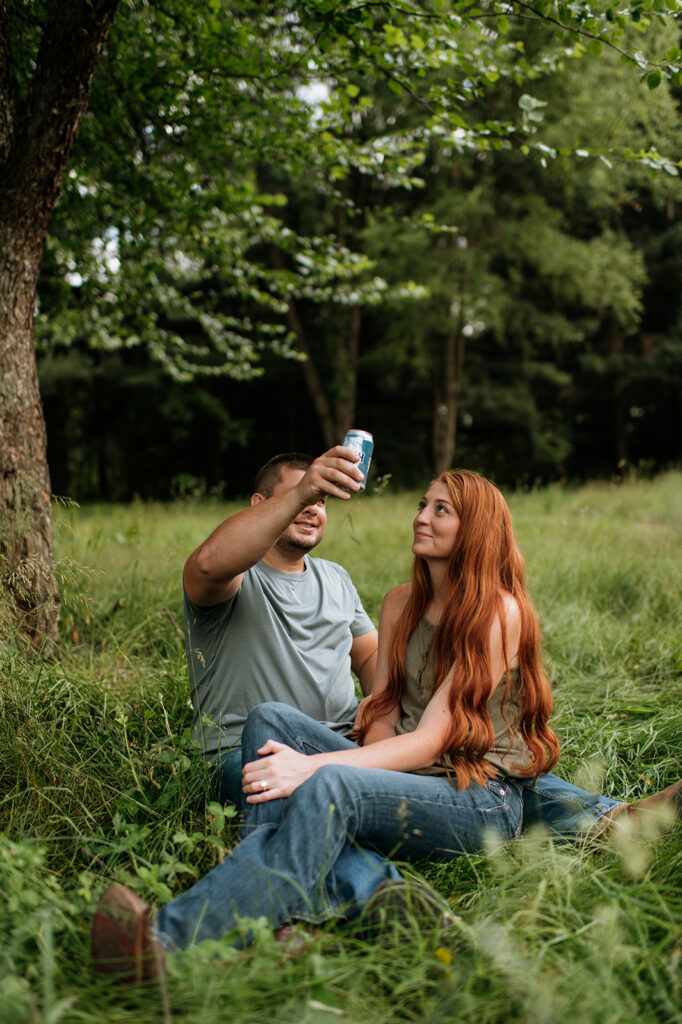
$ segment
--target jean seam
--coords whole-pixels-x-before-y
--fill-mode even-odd
[[[533,791],[539,794],[539,796],[556,803],[567,806],[569,808],[577,806],[584,810],[595,806],[593,799],[587,798],[582,798],[576,795],[561,795],[551,790],[535,788]]]
[[[315,743],[304,737],[296,737],[295,742],[297,746],[302,747],[308,747],[314,749],[319,753],[326,752],[322,746]]]
[[[435,808],[452,812],[474,813],[486,815],[508,809],[511,805],[507,800],[488,808],[473,807],[411,797],[407,797],[391,792],[383,792],[379,791],[369,796],[365,796],[363,800],[375,802],[379,800],[383,801],[387,799],[402,802],[406,802],[408,806],[413,805]]]

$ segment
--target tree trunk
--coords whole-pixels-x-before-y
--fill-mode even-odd
[[[304,327],[299,316],[295,302],[291,298],[287,312],[287,322],[296,340],[296,349],[305,357],[302,361],[302,369],[306,385],[321,425],[325,442],[328,448],[338,443],[333,414],[325,392],[323,384],[312,357]],[[272,265],[276,269],[284,269],[285,263],[282,253],[274,244],[270,249]]]
[[[347,432],[354,424],[357,391],[357,368],[362,317],[362,309],[358,306],[353,306],[348,334],[339,336],[336,366],[336,443],[340,443]]]
[[[629,462],[629,456],[626,431],[626,421],[624,399],[624,388],[625,384],[622,363],[624,346],[621,329],[615,316],[611,310],[606,326],[606,349],[611,364],[609,386],[611,402],[611,425],[616,472],[622,474],[626,472]]]
[[[18,613],[18,625],[34,645],[54,635],[58,615],[59,601],[53,566],[50,514],[50,484],[46,456],[46,435],[39,393],[33,343],[33,308],[35,300],[35,264],[30,260],[7,259],[6,233],[0,229],[0,294],[2,301],[0,312],[0,356],[2,371],[0,390],[0,551],[3,587],[13,612]]]
[[[120,0],[72,0],[68,5],[56,0],[49,6],[25,106],[17,104],[13,86],[23,70],[12,68],[12,10],[10,0],[0,0],[0,571],[6,606],[16,617],[20,629],[35,647],[52,640],[57,631],[59,600],[52,553],[49,474],[46,457],[46,433],[38,387],[33,338],[36,286],[47,230],[69,160],[77,126],[85,108],[94,69]]]
[[[432,429],[434,472],[436,477],[452,467],[456,446],[456,432],[459,398],[463,368],[465,340],[459,324],[448,333],[444,340],[441,359],[436,358],[436,372],[434,376],[434,397]]]

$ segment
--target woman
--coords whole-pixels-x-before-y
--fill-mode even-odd
[[[185,893],[160,910],[157,923],[166,945],[179,947],[235,929],[239,917],[265,916],[276,927],[295,918],[320,919],[330,904],[325,887],[331,868],[349,844],[356,841],[405,858],[449,858],[481,848],[488,830],[508,840],[520,833],[522,810],[521,779],[548,771],[558,760],[559,744],[548,723],[552,703],[548,681],[541,667],[537,621],[525,589],[523,561],[515,545],[508,508],[500,492],[486,479],[465,471],[445,473],[432,483],[415,516],[412,582],[392,589],[385,597],[380,614],[378,663],[371,702],[365,704],[357,745],[282,704],[265,704],[251,712],[243,734],[243,789],[249,806],[240,842],[228,858]],[[102,970],[115,960],[134,967],[138,978],[153,950],[142,901],[118,885],[104,895],[93,929],[93,951]]]

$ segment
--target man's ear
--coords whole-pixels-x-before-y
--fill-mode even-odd
[[[267,499],[264,495],[259,492],[257,492],[251,495],[250,504],[252,508],[254,506]]]

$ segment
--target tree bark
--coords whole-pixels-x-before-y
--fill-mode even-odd
[[[0,0],[0,571],[5,605],[16,618],[20,629],[35,647],[52,641],[58,628],[59,600],[52,549],[49,474],[46,456],[46,433],[38,386],[33,338],[36,286],[48,226],[62,185],[79,120],[85,110],[92,77],[106,37],[121,0],[52,0],[45,18],[34,71],[24,104],[19,106],[13,85],[24,69],[12,69],[10,41],[13,32],[11,0]]]
[[[436,477],[452,467],[456,446],[456,431],[460,389],[463,370],[465,339],[459,324],[448,333],[444,339],[441,358],[436,360],[436,372],[434,376],[434,397],[432,430],[434,471]]]
[[[296,303],[291,298],[287,312],[287,322],[295,338],[297,351],[304,357],[302,361],[302,369],[306,385],[321,425],[325,442],[328,448],[339,442],[336,436],[335,423],[331,408],[325,392],[323,384],[312,357],[305,330],[298,313]],[[276,269],[284,269],[285,262],[281,252],[274,244],[270,249],[272,265]]]
[[[357,369],[362,318],[361,306],[354,306],[351,312],[348,334],[339,336],[337,352],[336,371],[337,398],[336,403],[336,443],[340,442],[348,431],[354,424],[357,389]]]

